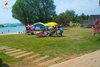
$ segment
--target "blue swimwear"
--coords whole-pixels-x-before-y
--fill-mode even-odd
[[[60,32],[59,35],[61,35],[62,37],[63,29],[64,28],[60,28]]]

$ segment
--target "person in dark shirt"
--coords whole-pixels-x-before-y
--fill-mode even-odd
[[[9,67],[9,65],[4,63],[3,62],[1,58],[0,61],[0,67]]]

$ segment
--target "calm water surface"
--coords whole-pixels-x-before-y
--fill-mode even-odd
[[[0,34],[1,34],[4,33],[2,34],[14,33],[21,32],[25,31],[25,26],[18,26],[16,27],[6,27],[0,28]]]

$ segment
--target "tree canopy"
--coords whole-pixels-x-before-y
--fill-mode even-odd
[[[17,19],[23,23],[25,25],[29,24],[33,24],[35,22],[44,22],[45,23],[51,20],[52,20],[52,18],[56,15],[54,1],[52,0],[17,0],[13,7],[12,11],[13,15],[13,17]]]
[[[89,16],[84,14],[83,12],[81,15],[78,15],[74,12],[76,11],[70,10],[66,10],[65,12],[58,14],[60,15],[55,16],[53,20],[59,23],[60,24],[62,24],[66,26],[67,25],[69,25],[70,21],[74,22],[75,23],[79,23],[83,21],[83,20],[87,20]]]
[[[4,25],[2,24],[0,24],[0,27],[4,27]]]
[[[69,23],[69,22],[74,20],[75,16],[75,11],[71,10],[68,10],[62,13],[57,16],[54,17],[54,21],[55,21],[61,24],[65,25]]]

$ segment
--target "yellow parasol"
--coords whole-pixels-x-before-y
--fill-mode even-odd
[[[59,25],[55,22],[49,22],[44,25],[46,26],[54,26]]]

